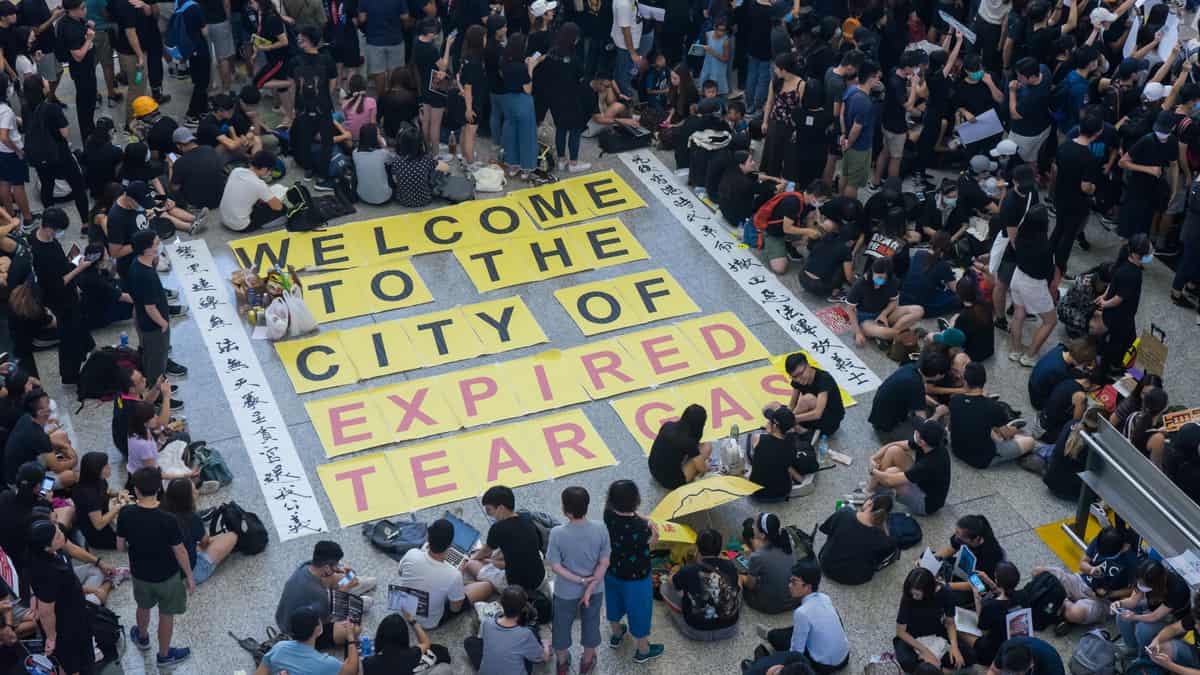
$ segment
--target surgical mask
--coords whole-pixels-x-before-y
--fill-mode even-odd
[[[1165,142],[1171,134],[1168,133],[1154,132],[1157,139],[1161,142]]]
[[[984,75],[984,71],[981,70],[968,73],[968,79],[973,82],[978,82],[982,80]]]
[[[951,209],[955,208],[957,201],[957,197],[943,197],[942,200],[942,205],[947,208]]]
[[[1196,111],[1200,111],[1200,101],[1197,101],[1197,102],[1193,104],[1193,110]]]
[[[1153,589],[1149,586],[1139,583],[1136,586],[1137,590],[1142,593],[1150,593]]]
[[[1142,264],[1149,264],[1153,262],[1153,254],[1148,254],[1141,257]]]
[[[66,234],[66,230],[56,230],[54,235],[57,240],[63,240]]]
[[[879,288],[885,285],[887,281],[887,277],[874,276],[873,279],[874,287]]]

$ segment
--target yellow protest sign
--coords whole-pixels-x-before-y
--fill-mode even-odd
[[[585,205],[593,216],[610,215],[631,209],[645,207],[646,205],[639,195],[612,170],[588,174],[569,181],[569,189],[579,202]]]
[[[500,365],[489,365],[448,373],[439,376],[439,387],[464,427],[478,426],[501,420],[519,417],[523,412],[511,382],[505,381]]]
[[[396,478],[398,489],[410,498],[409,507],[413,511],[473,497],[479,494],[478,485],[465,456],[457,450],[457,438],[448,438],[408,446],[401,449],[387,452],[386,456]]]
[[[590,400],[575,374],[566,368],[566,361],[560,350],[549,350],[539,354],[498,364],[505,382],[510,383],[524,412],[532,413],[555,409]]]
[[[676,389],[672,387],[652,390],[648,392],[634,395],[611,401],[611,405],[643,451],[647,456],[659,430],[663,423],[677,419],[685,406],[681,401]]]
[[[391,439],[398,442],[434,435],[462,428],[445,396],[445,384],[436,378],[427,378],[422,380],[408,381],[367,391],[369,399],[390,428]]]
[[[301,279],[305,292],[304,299],[317,321],[321,323],[432,302],[433,297],[408,258],[401,258],[377,265],[306,276]]]
[[[699,351],[712,361],[712,369],[716,370],[757,360],[769,358],[769,353],[747,327],[731,311],[684,321],[676,324],[682,334],[690,340]]]
[[[421,354],[417,352],[406,332],[398,321],[378,322],[340,331],[342,343],[362,380],[366,380],[386,375],[418,369],[424,365]]]
[[[543,459],[551,476],[557,478],[582,471],[616,464],[616,460],[596,430],[581,410],[574,410],[529,420],[521,423],[536,448],[545,452]]]
[[[696,312],[700,309],[666,270],[657,269],[560,289],[554,294],[584,335],[588,336]]]
[[[519,296],[512,297],[467,305],[460,307],[467,324],[479,338],[481,354],[493,354],[547,342],[546,336],[528,308]]]
[[[460,307],[402,319],[395,321],[406,333],[415,353],[419,354],[425,367],[462,360],[480,355],[483,351],[481,342],[468,322]]]
[[[465,465],[472,467],[478,488],[482,492],[495,485],[516,487],[549,479],[544,453],[538,451],[537,446],[541,439],[532,438],[529,433],[529,425],[522,423],[499,426],[458,436],[455,440],[455,446]]]
[[[308,337],[274,342],[274,346],[298,394],[358,382],[358,375],[340,339],[340,332],[332,331]]]
[[[711,360],[703,355],[673,324],[643,330],[620,336],[616,340],[632,355],[636,355],[645,361],[658,385],[711,371],[715,368]]]
[[[576,254],[576,260],[585,267],[597,269],[650,258],[632,232],[617,218],[609,218],[565,229],[568,236],[568,245]]]
[[[383,453],[374,453],[333,463],[318,466],[317,470],[326,492],[342,526],[347,526],[394,515],[410,510],[393,474],[391,466]]]
[[[516,200],[540,229],[547,229],[581,221],[591,218],[593,214],[574,192],[569,181],[557,182],[509,193],[509,197]]]
[[[682,405],[699,404],[707,410],[707,421],[703,441],[728,436],[733,424],[745,429],[760,425],[762,420],[761,409],[762,403],[756,403],[753,397],[743,390],[736,379],[726,376],[706,379],[681,385],[675,388]]]
[[[358,391],[342,396],[306,402],[305,408],[328,457],[334,457],[390,443],[394,436],[388,423],[371,398],[369,391]]]
[[[563,351],[564,362],[572,373],[581,374],[582,384],[592,399],[601,399],[648,387],[655,383],[643,361],[634,358],[615,340],[601,340]]]

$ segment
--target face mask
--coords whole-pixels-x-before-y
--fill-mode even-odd
[[[61,240],[65,237],[66,233],[66,230],[56,230],[54,235],[57,240]]]
[[[1152,588],[1143,584],[1139,583],[1136,586],[1137,590],[1142,593],[1148,593],[1152,591]]]
[[[885,285],[887,281],[887,277],[873,277],[873,282],[875,287],[879,288]]]
[[[984,75],[984,71],[980,70],[968,74],[968,79],[973,82],[978,82],[982,80]]]
[[[1153,254],[1148,254],[1141,257],[1142,264],[1149,264],[1153,262]]]
[[[1165,142],[1171,134],[1167,133],[1154,132],[1157,139],[1161,142]]]
[[[1200,101],[1197,101],[1197,102],[1193,104],[1193,110],[1196,111],[1200,111]]]
[[[942,203],[946,208],[951,209],[955,208],[957,201],[957,197],[946,197],[942,199]]]

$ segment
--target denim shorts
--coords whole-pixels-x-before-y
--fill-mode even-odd
[[[653,607],[653,591],[652,578],[649,574],[644,579],[632,580],[621,580],[608,573],[605,578],[604,594],[607,619],[611,622],[618,622],[627,615],[629,631],[635,639],[649,637],[651,626],[651,618]]]
[[[203,552],[197,551],[196,562],[193,568],[193,578],[196,585],[198,586],[211,577],[215,570],[215,566],[210,558]]]

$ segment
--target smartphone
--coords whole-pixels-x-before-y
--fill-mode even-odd
[[[743,555],[737,555],[733,560],[733,561],[740,572],[744,573],[748,573],[748,559]]]
[[[354,580],[355,576],[353,570],[349,570],[343,578],[339,581],[338,586],[344,586]]]
[[[451,40],[455,39],[458,34],[458,30],[457,28],[453,30],[452,30],[447,37],[447,40]]]
[[[41,487],[42,495],[49,494],[53,490],[55,482],[55,478],[50,476],[46,476],[43,480]]]
[[[531,58],[535,60],[539,59],[542,55],[543,54],[539,51],[535,51],[535,52],[531,54]]]
[[[968,579],[976,589],[981,593],[987,592],[987,588],[981,580],[977,574],[971,574]]]

